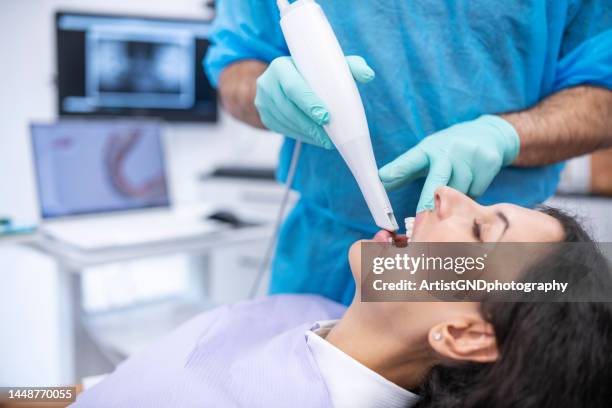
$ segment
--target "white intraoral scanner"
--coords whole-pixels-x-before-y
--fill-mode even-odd
[[[296,67],[312,89],[324,102],[330,114],[330,121],[324,128],[354,176],[377,226],[388,231],[398,231],[398,225],[386,192],[379,178],[365,113],[361,98],[339,43],[321,7],[314,0],[298,0],[290,4],[287,0],[276,0],[281,14],[281,27],[290,52]]]

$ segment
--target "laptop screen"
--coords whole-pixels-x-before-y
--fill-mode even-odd
[[[170,206],[159,125],[154,122],[124,122],[120,121],[104,122],[93,121],[69,122],[49,124],[33,124],[31,128],[34,162],[36,173],[41,214],[44,219],[76,215]]]

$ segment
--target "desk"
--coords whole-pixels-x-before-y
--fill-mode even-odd
[[[186,254],[191,256],[193,264],[192,272],[194,285],[202,298],[207,297],[208,283],[208,256],[211,250],[240,244],[259,243],[270,238],[273,228],[267,225],[237,229],[227,229],[197,237],[161,242],[96,250],[84,250],[61,243],[41,235],[34,235],[21,243],[53,257],[57,263],[59,274],[60,324],[62,336],[59,343],[63,345],[62,356],[66,359],[64,378],[67,384],[79,381],[82,377],[110,371],[114,368],[96,344],[84,324],[84,317],[81,276],[84,269],[94,266],[175,254]]]

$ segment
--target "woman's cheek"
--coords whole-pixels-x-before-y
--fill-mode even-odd
[[[419,233],[414,237],[413,241],[426,242],[471,242],[475,240],[471,235],[462,229],[449,225],[441,225],[437,228],[433,228],[419,231]]]

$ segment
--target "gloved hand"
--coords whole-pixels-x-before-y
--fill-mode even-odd
[[[520,146],[519,136],[513,126],[501,117],[492,115],[484,115],[475,120],[458,124],[424,138],[421,142],[379,170],[379,176],[387,189],[392,190],[421,177],[427,176],[417,208],[417,213],[434,208],[434,193],[438,187],[447,185],[473,197],[483,194],[502,167],[510,165],[518,155]]]
[[[275,59],[258,79],[255,101],[255,105],[259,113],[261,121],[268,129],[302,141],[328,149],[333,149],[333,144],[322,127],[329,122],[330,116],[323,102],[313,92],[295,66],[291,57],[280,57]],[[349,56],[345,58],[355,80],[365,84],[375,78],[375,73],[367,64],[363,58],[358,56]]]

